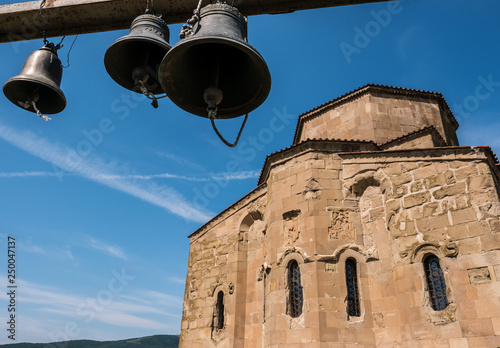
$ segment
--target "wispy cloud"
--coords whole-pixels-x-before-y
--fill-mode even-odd
[[[173,174],[167,173],[163,173],[161,174],[147,174],[143,175],[139,174],[119,175],[108,175],[102,174],[98,175],[98,178],[110,180],[117,179],[128,179],[140,180],[163,179],[177,179],[181,180],[199,182],[208,181],[211,179],[200,177],[191,177]]]
[[[124,251],[118,246],[115,246],[109,245],[103,242],[90,237],[89,240],[89,246],[93,249],[100,251],[108,255],[119,258],[125,260],[129,259],[128,258]]]
[[[260,172],[256,171],[243,171],[239,172],[227,172],[215,174],[214,173],[211,177],[212,180],[220,181],[218,180],[238,180],[255,179],[259,177],[260,176]]]
[[[167,179],[175,179],[196,182],[221,181],[225,179],[225,181],[254,179],[259,177],[259,171],[240,171],[242,172],[220,173],[210,174],[206,176],[187,176],[168,173],[152,174],[106,174],[100,173],[93,176],[94,179],[109,180],[116,180],[118,179],[123,180],[127,179],[140,180]],[[24,172],[0,172],[0,178],[19,178],[42,177],[51,177],[72,176],[76,174],[65,172],[61,173],[42,171],[26,171]]]
[[[177,331],[180,315],[176,313],[181,311],[182,299],[166,294],[159,293],[155,291],[142,290],[137,292],[131,291],[133,296],[124,296],[114,293],[110,299],[106,298],[105,302],[100,301],[99,295],[101,290],[97,291],[95,297],[91,298],[87,296],[64,292],[61,288],[22,281],[18,285],[23,290],[19,294],[19,302],[29,304],[31,309],[29,312],[24,311],[23,322],[25,326],[42,328],[33,339],[39,341],[47,336],[47,341],[54,340],[49,333],[57,334],[57,328],[64,328],[69,319],[78,327],[80,333],[78,337],[71,337],[71,339],[85,338],[90,339],[103,339],[102,332],[97,330],[92,336],[88,333],[105,324],[124,329],[138,329],[149,330],[166,333]],[[0,300],[8,301],[7,294],[0,294]],[[172,312],[173,307],[178,307]],[[21,337],[24,341],[27,338]]]
[[[57,177],[60,175],[54,172],[40,171],[26,171],[24,172],[6,172],[0,173],[0,178],[15,178],[34,177]]]
[[[182,279],[177,277],[167,277],[168,280],[175,283],[184,285],[186,283],[186,279]]]
[[[79,157],[75,150],[63,144],[59,144],[40,137],[29,131],[19,131],[4,125],[0,125],[0,138],[17,147],[29,153],[54,165],[57,170],[56,174],[64,171],[73,173],[130,195],[157,206],[186,219],[198,222],[204,222],[210,219],[213,214],[199,209],[189,202],[180,194],[172,188],[152,182],[139,182],[128,179],[116,178],[106,178],[106,175],[111,176],[118,175],[116,165],[106,162],[95,156]]]
[[[74,257],[71,251],[71,246],[67,245],[63,248],[55,246],[45,247],[40,246],[31,244],[31,240],[26,243],[19,244],[19,248],[24,252],[37,254],[42,255],[46,257],[55,258],[63,260],[73,260]]]
[[[205,168],[198,164],[185,158],[172,153],[167,152],[163,151],[157,151],[156,154],[160,157],[176,162],[181,165],[193,169],[203,172],[206,171]]]

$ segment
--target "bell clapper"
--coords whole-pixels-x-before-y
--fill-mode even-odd
[[[217,87],[210,87],[204,90],[204,99],[207,104],[207,110],[209,118],[216,118],[218,107],[223,98],[223,94],[221,90]]]
[[[18,102],[19,105],[26,109],[30,108],[32,106],[38,116],[47,121],[51,120],[51,118],[41,113],[41,111],[37,108],[36,103],[39,99],[39,95],[37,91],[35,89],[32,94],[31,98],[25,102],[19,101]]]

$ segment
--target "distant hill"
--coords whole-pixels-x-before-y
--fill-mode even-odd
[[[0,345],[2,347],[11,348],[178,348],[179,342],[179,336],[175,335],[156,335],[147,337],[114,341],[107,341],[77,340],[64,342],[44,343],[21,343]]]

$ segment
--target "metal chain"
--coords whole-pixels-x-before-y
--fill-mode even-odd
[[[226,145],[231,148],[236,147],[238,143],[244,127],[247,121],[249,114],[247,113],[244,120],[236,139],[234,143],[232,143],[232,144],[225,140],[216,127],[215,123],[214,118],[216,114],[217,110],[213,110],[209,111],[209,117],[211,121],[212,126],[214,130],[222,142]]]
[[[42,32],[44,45],[48,45],[48,41],[46,37],[46,21],[43,15],[43,9],[46,0],[41,0],[39,12],[40,12],[40,16],[42,20]]]
[[[142,80],[140,80],[136,81],[140,84],[140,88],[142,93],[149,99],[153,101],[152,102],[151,104],[154,108],[158,108],[158,103],[157,99],[154,94],[150,92],[144,84]],[[163,98],[162,96],[161,98]]]

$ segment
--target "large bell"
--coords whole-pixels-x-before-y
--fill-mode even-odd
[[[34,52],[27,58],[20,74],[10,79],[4,84],[3,89],[4,94],[12,103],[29,111],[38,113],[37,109],[44,114],[54,114],[63,111],[66,105],[66,98],[60,87],[62,76],[62,65],[57,55],[57,51],[53,44],[48,44]]]
[[[247,43],[247,24],[245,19],[236,8],[224,3],[218,2],[201,8],[199,19],[192,29],[192,34],[183,39],[170,50],[161,63],[159,73],[161,86],[170,99],[178,106],[186,111],[199,116],[208,117],[208,110],[216,110],[215,118],[224,119],[236,117],[246,114],[260,106],[266,99],[270,91],[271,81],[269,70],[263,58],[252,46]]]
[[[171,47],[169,43],[169,30],[167,25],[158,15],[147,13],[134,18],[129,34],[118,39],[110,45],[105,54],[104,60],[105,68],[114,81],[123,87],[129,90],[141,93],[139,80],[141,81],[151,94],[164,94],[158,79],[158,68],[162,60]]]

